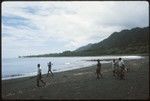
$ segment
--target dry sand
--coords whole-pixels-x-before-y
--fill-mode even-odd
[[[96,80],[96,77],[95,72],[96,66],[94,66],[78,69],[62,72],[58,73],[54,73],[54,79],[50,76],[46,78],[46,75],[43,75],[43,80],[47,83],[44,87],[41,83],[41,87],[36,87],[36,77],[28,77],[9,80],[3,80],[2,83],[2,99],[149,99],[149,57],[147,56],[146,55],[144,59],[125,61],[128,67],[130,67],[130,71],[127,75],[127,79],[125,80],[120,80],[113,78],[112,74],[111,65],[112,64],[102,64],[102,73],[104,78],[100,79],[101,80]]]

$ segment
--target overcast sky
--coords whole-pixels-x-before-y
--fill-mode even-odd
[[[120,31],[124,29],[130,29],[136,27],[147,27],[149,24],[149,7],[148,2],[142,1],[107,1],[109,2],[104,1],[100,2],[101,1],[92,1],[60,2],[62,1],[56,2],[34,2],[36,1],[28,2],[11,2],[7,1],[2,3],[2,56],[3,58],[23,56],[24,55],[30,55],[50,53],[56,53],[61,52],[67,50],[75,50],[75,49],[88,44],[97,42],[101,41],[106,38],[114,32]]]

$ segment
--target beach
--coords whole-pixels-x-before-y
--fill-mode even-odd
[[[146,58],[141,59],[129,60],[125,61],[125,62],[130,69],[130,70],[127,75],[127,79],[125,80],[119,80],[114,78],[112,72],[111,63],[102,64],[102,72],[103,78],[102,78],[98,80],[97,81],[95,71],[96,67],[95,65],[90,67],[83,68],[72,70],[56,73],[54,73],[54,77],[43,75],[43,79],[46,83],[45,87],[41,82],[41,87],[37,87],[36,84],[36,77],[27,77],[8,80],[2,80],[2,99],[149,99],[149,57],[147,56],[143,56]]]

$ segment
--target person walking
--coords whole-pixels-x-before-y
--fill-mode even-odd
[[[125,66],[124,61],[123,62],[122,58],[119,58],[118,64],[120,68],[120,79],[124,79],[125,81],[125,75],[127,70]]]
[[[100,75],[102,78],[101,68],[101,64],[99,59],[98,58],[97,63],[98,61],[96,70],[97,78],[98,79],[100,79]]]
[[[112,64],[113,76],[116,77],[117,77],[117,61],[116,63],[115,59],[113,59]]]
[[[54,76],[53,72],[51,70],[52,63],[50,61],[48,64],[48,70],[47,77],[49,75],[49,71],[51,73],[52,77]]]
[[[38,68],[37,75],[37,86],[40,87],[39,85],[40,81],[45,85],[47,84],[42,80],[42,72],[40,66],[40,64],[38,64],[37,67]]]

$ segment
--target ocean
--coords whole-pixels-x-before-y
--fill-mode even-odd
[[[18,78],[24,77],[33,76],[37,74],[37,64],[41,64],[42,74],[46,74],[48,70],[48,68],[47,64],[50,60],[52,63],[52,70],[55,74],[55,72],[59,72],[64,71],[71,70],[79,68],[83,68],[89,66],[95,65],[98,63],[96,62],[90,61],[86,61],[84,60],[99,59],[118,59],[119,57],[123,58],[123,60],[135,59],[139,59],[144,58],[141,56],[90,56],[86,57],[53,57],[31,58],[2,58],[2,80]],[[101,62],[102,64],[107,63],[111,63],[111,61],[103,61]]]

